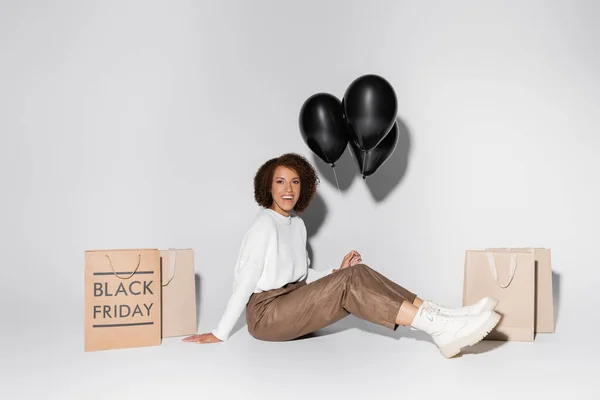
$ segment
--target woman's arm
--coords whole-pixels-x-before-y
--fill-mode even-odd
[[[248,264],[242,269],[236,280],[235,286],[236,288],[232,294],[228,302],[223,315],[216,328],[210,332],[221,341],[227,340],[233,328],[243,311],[258,282],[263,270],[262,265]]]
[[[217,326],[209,334],[197,335],[184,339],[184,341],[201,343],[214,342],[213,337],[221,341],[227,340],[235,324],[242,313],[262,274],[267,253],[276,235],[276,229],[272,221],[267,217],[258,218],[252,225],[244,237],[238,256],[233,291]]]

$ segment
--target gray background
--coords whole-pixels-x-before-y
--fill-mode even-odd
[[[270,398],[413,396],[424,398],[455,391],[466,399],[574,395],[590,399],[597,365],[597,308],[599,203],[600,98],[599,3],[594,1],[306,1],[298,2],[266,1],[2,1],[0,8],[0,161],[3,258],[0,381],[11,398],[142,398],[168,396]],[[426,337],[403,328],[394,333],[350,317],[309,339],[285,343],[263,343],[249,337],[242,317],[229,342],[199,346],[168,339],[160,347],[92,353],[83,353],[84,250],[147,247],[194,247],[199,295],[199,333],[215,327],[230,295],[234,264],[241,239],[257,207],[252,198],[252,178],[261,162],[289,151],[302,153],[316,164],[323,180],[318,195],[305,216],[309,230],[310,248],[317,270],[338,265],[349,250],[357,249],[367,264],[420,295],[455,307],[461,303],[464,250],[492,246],[544,246],[552,249],[558,324],[556,334],[538,336],[535,343],[483,344],[461,359],[445,360]],[[393,157],[371,179],[361,180],[347,151],[338,164],[339,193],[330,168],[315,158],[299,136],[298,114],[303,101],[314,92],[329,92],[341,98],[351,80],[368,73],[380,74],[390,80],[398,95],[401,141]]]

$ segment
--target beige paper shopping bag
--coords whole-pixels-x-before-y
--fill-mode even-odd
[[[161,294],[160,275],[160,252],[156,249],[129,249],[127,250],[97,250],[85,252],[85,351],[92,351],[160,345],[161,341],[161,311],[160,298]]]
[[[170,249],[161,251],[162,289],[162,337],[171,337],[197,334],[195,271],[194,264],[194,253],[193,249]]]
[[[547,248],[494,248],[488,250],[499,251],[520,251],[529,250],[533,251],[534,255],[536,271],[535,320],[534,331],[537,333],[553,333],[555,329],[553,291],[551,259],[551,250]]]
[[[463,300],[463,305],[470,305],[487,296],[493,297],[499,301],[496,311],[501,315],[501,320],[485,339],[496,340],[534,341],[535,272],[535,263],[533,251],[498,252],[489,250],[467,250],[465,254]]]

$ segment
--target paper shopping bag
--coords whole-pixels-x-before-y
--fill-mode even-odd
[[[162,291],[162,337],[170,337],[197,334],[195,271],[194,264],[194,254],[193,249],[170,249],[161,251]]]
[[[85,252],[85,351],[91,351],[159,345],[161,341],[161,317],[160,252],[156,249],[128,249],[124,250],[97,250]]]
[[[534,341],[535,269],[535,263],[533,251],[515,251],[511,252],[486,250],[467,250],[465,254],[463,300],[463,305],[472,305],[484,297],[489,296],[499,301],[496,310],[501,316],[500,323],[486,336],[486,340]]]
[[[519,251],[530,250],[534,253],[536,273],[535,315],[534,332],[539,333],[553,333],[555,329],[552,276],[551,255],[551,250],[547,248],[495,248],[488,250],[499,251]]]

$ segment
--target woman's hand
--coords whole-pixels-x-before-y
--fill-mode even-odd
[[[362,260],[361,256],[357,251],[353,250],[352,250],[344,257],[342,262],[340,268],[332,270],[335,272],[348,267],[353,266],[362,262]]]
[[[219,339],[211,333],[204,333],[206,334],[202,334],[190,336],[183,339],[182,340],[182,341],[187,342],[191,342],[199,344],[221,342],[221,340]]]

